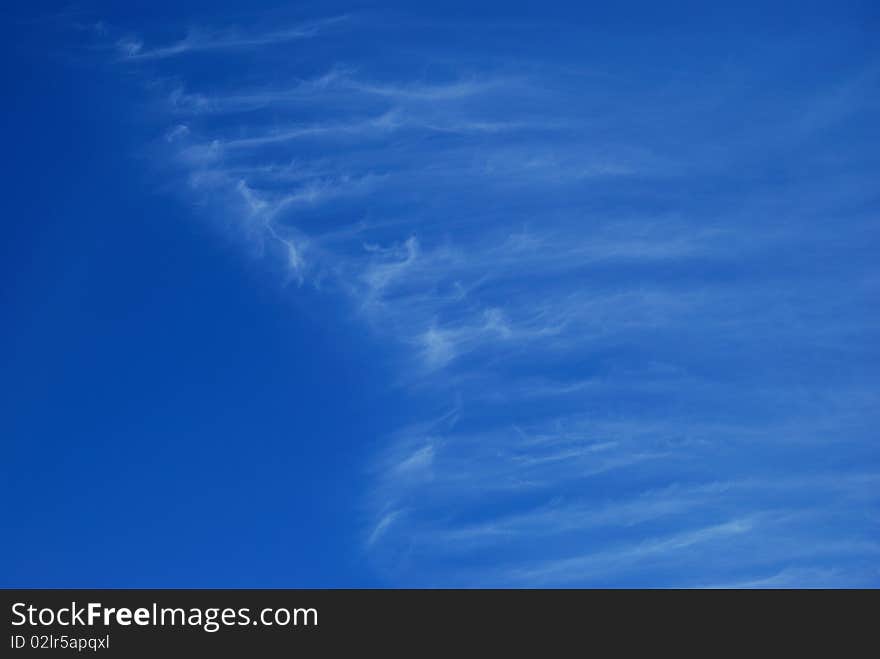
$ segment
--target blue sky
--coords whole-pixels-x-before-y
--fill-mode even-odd
[[[880,586],[880,456],[878,452],[878,262],[880,63],[877,10],[869,3],[494,3],[126,3],[88,3],[6,8],[3,63],[6,82],[0,353],[2,586],[115,587],[560,586]]]

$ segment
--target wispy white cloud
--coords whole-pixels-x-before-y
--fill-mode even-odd
[[[244,31],[237,29],[214,30],[203,28],[191,29],[183,39],[168,45],[155,47],[146,47],[141,39],[130,37],[123,38],[117,42],[120,54],[128,60],[152,60],[172,58],[192,53],[246,49],[312,38],[334,26],[349,20],[349,16],[339,16],[300,24],[281,29],[262,31]]]
[[[277,109],[312,102],[326,103],[333,98],[363,105],[379,99],[396,106],[428,109],[432,103],[452,103],[476,99],[500,92],[509,93],[518,86],[525,85],[524,81],[505,78],[468,79],[449,82],[402,84],[371,82],[360,79],[355,68],[337,64],[321,75],[300,79],[284,87],[249,89],[209,95],[187,91],[181,87],[174,88],[168,95],[168,102],[171,109],[178,112],[196,114],[217,114],[243,112],[269,108]]]
[[[368,547],[372,546],[375,542],[381,538],[401,515],[403,511],[395,510],[384,514],[370,533],[366,541]]]
[[[650,560],[656,560],[671,556],[680,560],[682,553],[696,546],[721,542],[735,536],[751,532],[755,526],[755,520],[748,518],[742,518],[659,538],[651,539],[627,546],[622,546],[599,552],[549,561],[530,567],[514,569],[503,577],[507,582],[534,585],[556,585],[578,583],[588,583]]]
[[[833,567],[809,566],[806,567],[787,568],[765,576],[760,576],[719,584],[714,584],[708,587],[715,588],[742,589],[746,588],[759,589],[774,589],[811,588],[815,589],[872,587],[880,576],[880,570],[871,567],[860,569],[846,569]]]
[[[693,585],[721,582],[767,585],[851,578],[814,560],[874,552],[864,529],[877,529],[870,468],[854,477],[853,464],[867,461],[877,408],[876,381],[868,370],[879,321],[866,313],[880,280],[866,249],[877,241],[870,224],[872,155],[857,147],[804,150],[815,132],[863,117],[876,99],[869,74],[833,85],[831,97],[797,91],[781,109],[776,96],[711,76],[659,82],[647,76],[634,91],[615,77],[590,78],[519,62],[514,73],[490,58],[481,67],[454,57],[446,76],[426,76],[431,67],[400,64],[391,73],[365,56],[352,68],[330,47],[308,76],[261,74],[246,81],[175,68],[174,83],[155,84],[168,124],[162,128],[162,153],[186,182],[184,194],[274,258],[289,279],[347,299],[353,317],[398,350],[398,391],[412,410],[433,409],[455,399],[453,412],[393,432],[371,468],[363,537],[371,556],[406,554],[422,564],[387,568],[391,579],[433,584],[452,574],[463,584],[482,583],[472,572],[448,569],[450,557],[478,559],[506,550],[489,579],[504,585],[596,584],[652,566],[680,569],[684,559],[727,572],[723,579],[694,574]],[[195,31],[168,46],[147,47],[139,40],[122,40],[117,47],[129,63],[176,61],[189,52],[224,52],[297,42],[337,28],[345,18],[267,31]],[[810,539],[809,525],[791,520],[808,512],[837,519],[812,555],[796,548]],[[744,560],[741,572],[716,557],[725,545],[766,559],[764,564]],[[768,119],[745,133],[736,107]],[[829,454],[840,458],[838,477],[817,469]],[[802,122],[790,122],[790,107],[798,107]]]

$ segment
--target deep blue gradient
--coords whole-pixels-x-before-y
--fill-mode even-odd
[[[880,586],[880,457],[877,446],[880,207],[880,23],[875,3],[495,3],[262,5],[258,2],[98,2],[77,6],[23,3],[3,10],[4,135],[0,312],[0,587],[622,586]]]

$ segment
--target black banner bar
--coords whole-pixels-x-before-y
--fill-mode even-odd
[[[7,633],[2,656],[49,656],[95,655],[103,657],[172,656],[289,656],[303,652],[333,655],[390,652],[419,656],[427,653],[513,650],[545,656],[550,648],[569,649],[580,654],[605,654],[650,649],[700,648],[713,652],[721,647],[746,651],[765,650],[772,646],[784,651],[801,644],[838,653],[843,644],[871,643],[879,602],[878,591],[712,591],[519,590],[2,590]]]

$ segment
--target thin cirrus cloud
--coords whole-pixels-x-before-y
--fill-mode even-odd
[[[399,103],[420,104],[458,100],[479,95],[489,94],[515,86],[516,79],[474,79],[434,84],[395,84],[371,82],[358,79],[356,67],[336,67],[322,74],[309,78],[297,78],[291,85],[220,92],[209,95],[189,92],[183,88],[177,87],[168,96],[169,107],[183,115],[246,113],[263,109],[326,102],[335,95],[342,96],[347,95],[350,102],[352,93],[358,94],[362,103],[368,103],[373,99],[391,99]]]
[[[271,46],[314,37],[335,25],[348,20],[349,16],[338,16],[304,23],[279,30],[261,31],[243,31],[236,29],[219,30],[203,29],[191,29],[184,38],[169,45],[154,47],[146,47],[143,41],[137,38],[127,37],[120,39],[117,43],[117,47],[122,57],[133,60],[152,60],[172,58],[194,53],[217,51],[224,51]]]
[[[388,23],[381,43],[356,21],[334,18],[266,32],[243,29],[198,30],[172,45],[146,48],[140,38],[121,43],[124,64],[142,72],[162,97],[162,158],[182,195],[281,268],[289,281],[346,300],[353,316],[401,354],[395,390],[417,418],[391,432],[368,469],[362,536],[364,551],[388,582],[411,585],[549,585],[876,584],[877,464],[872,448],[879,389],[871,368],[880,317],[870,308],[877,289],[875,159],[868,144],[852,138],[867,127],[878,101],[872,66],[844,66],[806,85],[790,82],[799,61],[742,56],[733,64],[719,51],[673,75],[674,54],[623,65],[622,45],[602,36],[581,40],[593,75],[581,75],[570,53],[560,62],[533,44],[511,54],[500,36],[455,52],[425,33],[421,48]],[[246,51],[255,58],[270,49],[294,48],[308,63],[302,72],[271,58],[256,82],[188,67],[186,53]],[[481,27],[492,37],[523,27]],[[796,46],[809,58],[812,41]]]

